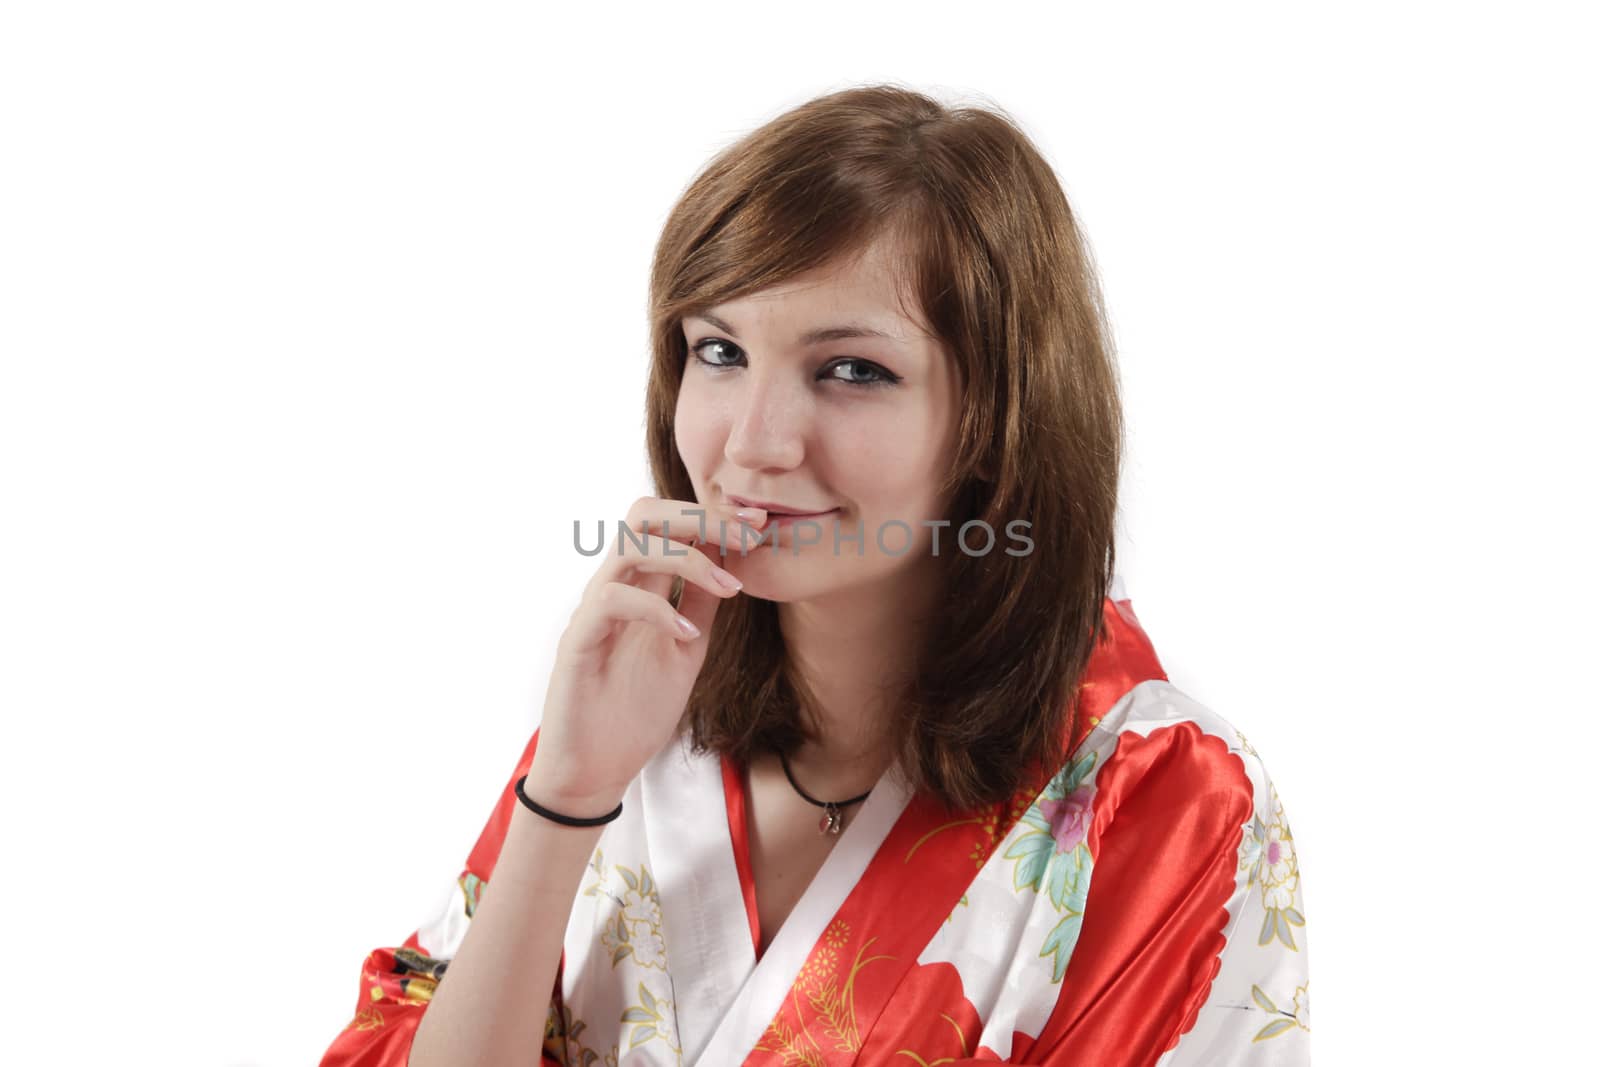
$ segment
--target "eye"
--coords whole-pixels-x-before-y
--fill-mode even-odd
[[[740,353],[738,347],[728,342],[715,338],[707,338],[694,344],[690,349],[699,363],[715,369],[723,369],[733,366],[734,364],[721,362],[715,359],[707,359],[703,353],[706,349],[719,347],[730,350],[735,353]]]
[[[835,360],[819,374],[819,380],[834,382],[862,388],[872,388],[890,386],[900,381],[900,377],[882,366],[861,358],[848,357]],[[745,355],[738,346],[718,338],[707,338],[693,344],[690,349],[698,363],[714,371],[730,370],[739,365]],[[842,376],[835,374],[842,368],[850,368],[849,372]]]
[[[878,365],[869,361],[857,358],[846,358],[834,362],[828,369],[829,373],[842,368],[855,368],[855,374],[872,375],[864,378],[853,376],[842,378],[832,378],[829,380],[840,381],[854,385],[869,387],[891,385],[899,380],[898,376]]]

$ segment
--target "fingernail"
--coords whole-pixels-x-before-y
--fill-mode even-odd
[[[712,565],[713,575],[719,583],[725,587],[736,591],[742,588],[742,582],[730,572],[718,566]]]
[[[766,519],[766,513],[765,509],[757,508],[742,508],[735,511],[735,515],[740,519],[760,525]]]
[[[700,636],[701,631],[689,620],[680,614],[676,616],[676,622],[680,629],[688,636],[692,638]]]

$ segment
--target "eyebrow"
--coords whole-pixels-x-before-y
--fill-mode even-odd
[[[798,344],[803,347],[844,339],[863,338],[883,339],[896,342],[900,339],[886,332],[864,326],[849,324],[814,329],[802,334],[798,340]],[[737,339],[737,333],[730,324],[713,314],[702,312],[688,317],[698,318]]]

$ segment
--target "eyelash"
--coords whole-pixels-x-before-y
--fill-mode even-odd
[[[858,357],[846,357],[834,362],[829,369],[850,364],[857,364],[872,371],[877,377],[871,380],[849,380],[830,376],[826,380],[858,388],[868,389],[892,386],[901,380],[899,376],[875,363]],[[705,338],[692,345],[690,350],[697,362],[712,370],[725,370],[733,368],[734,364],[718,363],[705,359],[700,352],[706,345],[722,345],[740,352],[738,346],[718,338]]]

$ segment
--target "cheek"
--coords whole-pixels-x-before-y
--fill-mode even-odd
[[[696,479],[720,450],[719,419],[691,378],[686,380],[680,389],[674,414],[674,434],[680,457]]]
[[[902,417],[839,423],[836,432],[828,435],[829,470],[835,473],[837,486],[859,502],[864,511],[900,514],[926,511],[944,472],[941,466],[947,459],[922,415],[906,412]]]

